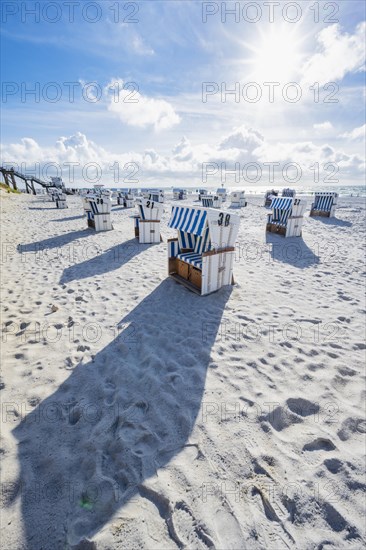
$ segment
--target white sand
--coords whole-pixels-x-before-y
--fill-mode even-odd
[[[201,298],[167,277],[166,245],[139,245],[133,237],[132,211],[113,208],[114,231],[98,234],[86,229],[80,197],[68,197],[69,210],[59,210],[39,197],[1,195],[3,291],[2,458],[2,547],[7,550],[122,549],[274,549],[360,549],[365,541],[363,514],[365,487],[363,456],[366,426],[364,416],[364,273],[363,254],[365,206],[361,199],[341,198],[336,220],[304,219],[303,240],[264,235],[266,212],[257,196],[243,211],[234,272],[237,285]],[[164,240],[175,233],[166,227],[171,205],[166,204],[162,230]]]

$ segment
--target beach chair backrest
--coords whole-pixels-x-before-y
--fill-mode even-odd
[[[199,254],[203,254],[202,253],[210,250],[212,246],[211,244],[210,237],[209,227],[207,226],[202,236],[197,236],[196,238],[196,242],[194,248],[194,252]]]
[[[329,192],[322,192],[318,193],[315,193],[315,197],[313,209],[326,212],[330,212],[330,211],[338,195],[337,193]]]

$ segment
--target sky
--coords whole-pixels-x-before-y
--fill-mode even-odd
[[[222,184],[241,187],[312,184],[320,187],[363,183],[365,166],[365,2],[361,0],[338,1],[208,2],[190,0],[108,1],[39,1],[3,0],[1,4],[1,59],[2,75],[1,162],[48,181],[50,176],[61,175],[68,187],[86,187],[99,182],[111,187],[177,186],[208,187]]]

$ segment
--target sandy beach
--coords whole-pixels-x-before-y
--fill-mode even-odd
[[[241,220],[234,265],[235,285],[201,298],[167,277],[167,238],[176,235],[167,225],[173,200],[165,202],[161,245],[139,245],[133,234],[133,209],[112,208],[113,231],[97,233],[87,228],[80,197],[68,197],[68,210],[57,210],[47,197],[1,194],[2,228],[2,505],[2,546],[8,550],[115,549],[302,549],[360,549],[365,544],[364,411],[364,272],[365,203],[362,198],[340,198],[335,219],[305,217],[302,239],[265,234],[266,213],[261,197],[248,197],[249,205],[239,211]]]

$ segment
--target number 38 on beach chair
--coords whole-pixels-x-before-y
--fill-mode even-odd
[[[88,227],[94,228],[97,232],[101,231],[112,230],[113,228],[111,221],[111,197],[101,196],[97,197],[97,196],[90,195],[85,197],[84,201],[88,204],[88,208],[86,211],[87,219],[87,223]]]
[[[338,193],[332,192],[316,192],[314,202],[311,206],[310,216],[334,217],[338,198]]]
[[[168,274],[176,280],[202,296],[216,291],[226,285],[233,284],[233,265],[235,249],[235,243],[239,229],[240,219],[238,215],[200,207],[189,207],[173,206],[170,220],[168,226],[177,230],[178,237],[168,240]]]
[[[135,237],[139,238],[139,243],[146,244],[158,243],[161,241],[160,230],[160,220],[163,213],[163,204],[158,202],[143,198],[136,199],[136,205],[138,209],[138,215],[134,216]]]
[[[306,207],[306,201],[303,199],[299,199],[287,197],[276,197],[271,202],[272,213],[268,215],[267,226],[266,228],[267,232],[277,233],[285,236],[286,237],[294,237],[301,236],[302,230],[303,218]]]

